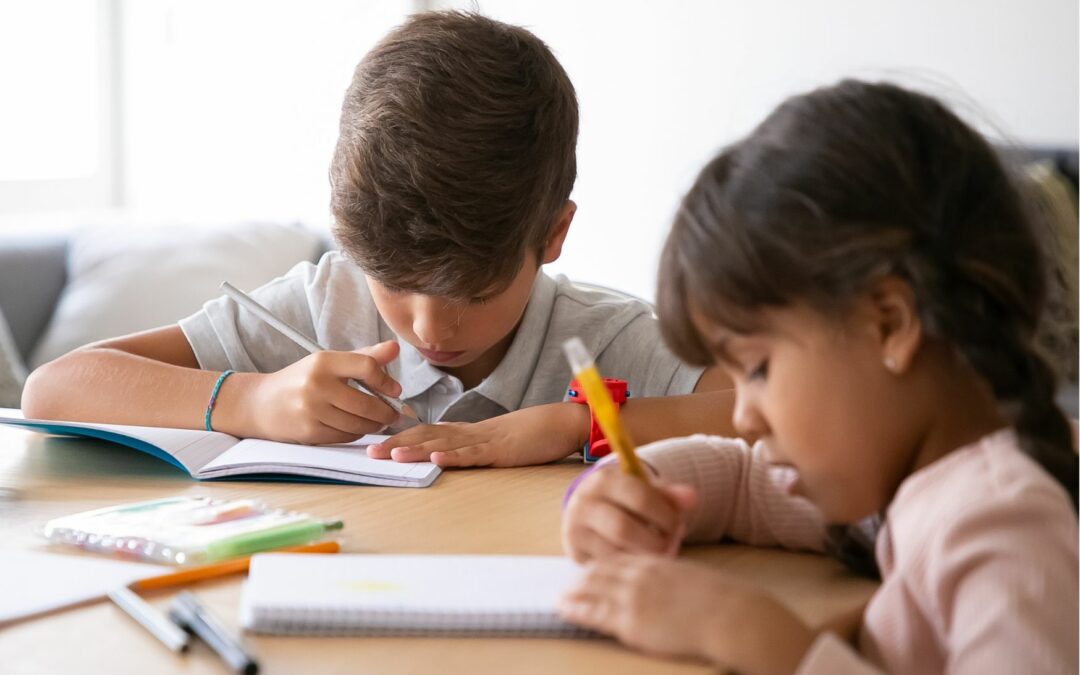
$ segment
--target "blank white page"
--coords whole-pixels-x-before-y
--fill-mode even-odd
[[[202,467],[199,475],[231,468],[288,466],[315,468],[348,473],[360,476],[373,476],[412,480],[418,480],[430,474],[436,466],[428,462],[406,463],[368,458],[366,452],[367,446],[385,440],[388,436],[368,435],[350,444],[311,446],[284,443],[255,439],[246,439],[233,446]]]
[[[176,571],[171,567],[98,558],[81,555],[67,555],[21,550],[0,550],[0,621],[0,625],[16,619],[104,597],[108,591],[140,579]]]

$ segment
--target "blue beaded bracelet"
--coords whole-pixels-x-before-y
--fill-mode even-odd
[[[231,370],[224,370],[217,379],[213,387],[204,417],[204,424],[206,432],[213,431],[211,424],[211,415],[218,395],[221,387],[226,378],[236,371]]]

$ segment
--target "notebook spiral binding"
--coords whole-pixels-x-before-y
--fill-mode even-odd
[[[316,636],[377,636],[386,637],[401,636],[492,637],[572,637],[581,638],[596,637],[596,633],[563,621],[552,612],[490,611],[465,612],[419,611],[400,612],[383,610],[330,610],[323,608],[292,607],[260,610],[255,613],[252,629],[259,633]]]

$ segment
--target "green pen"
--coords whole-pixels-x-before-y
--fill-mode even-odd
[[[283,525],[265,530],[243,534],[208,544],[205,551],[203,562],[211,562],[248,555],[265,550],[307,543],[318,538],[327,531],[340,530],[344,525],[341,520],[333,521],[309,520]]]

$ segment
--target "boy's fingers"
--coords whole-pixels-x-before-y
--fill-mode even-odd
[[[316,422],[317,428],[303,442],[310,445],[327,445],[350,442],[356,438],[354,434],[347,433],[321,422]]]
[[[377,446],[378,450],[381,454],[384,450],[388,459],[390,450],[397,447],[407,447],[422,443],[433,438],[440,437],[437,433],[438,429],[435,425],[420,424],[391,436]]]
[[[325,425],[351,437],[344,442],[354,440],[366,434],[377,431],[386,425],[369,417],[359,416],[331,405],[319,413],[319,420]]]
[[[384,403],[372,396],[349,387],[337,387],[330,397],[330,402],[334,407],[355,417],[378,423],[369,427],[368,433],[373,433],[372,429],[380,429],[398,420],[398,413]]]
[[[430,461],[441,467],[490,466],[495,459],[490,456],[490,447],[486,445],[473,445],[446,451],[433,451],[430,456]]]
[[[399,356],[400,348],[397,342],[393,340],[389,340],[370,346],[355,350],[355,353],[363,354],[369,356],[375,360],[380,367],[384,367]]]
[[[320,359],[319,367],[336,377],[344,379],[354,379],[368,388],[376,390],[385,395],[395,397],[401,395],[401,388],[399,383],[386,373],[381,363],[375,358],[359,351],[351,352],[328,352],[315,353],[312,357]]]

